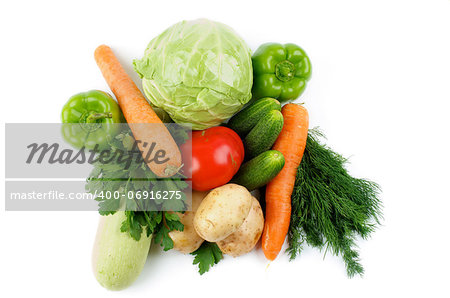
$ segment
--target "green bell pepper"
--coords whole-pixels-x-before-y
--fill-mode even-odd
[[[265,97],[277,98],[280,102],[296,99],[304,91],[307,82],[311,76],[311,63],[305,51],[297,45],[288,43],[284,45],[276,43],[267,43],[260,46],[255,52],[252,57],[254,80],[252,92],[254,99],[259,99]]]
[[[97,144],[99,149],[104,149],[108,147],[108,138],[113,137],[118,134],[122,127],[116,123],[125,123],[124,118],[117,102],[108,94],[102,91],[96,90],[92,90],[87,92],[79,93],[71,97],[64,106],[62,110],[61,117],[63,124],[62,129],[62,133],[64,140],[76,148],[80,148],[84,147],[88,149],[93,149]]]

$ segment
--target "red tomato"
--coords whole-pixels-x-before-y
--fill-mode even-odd
[[[192,189],[200,191],[206,191],[225,184],[231,180],[238,170],[244,158],[244,146],[239,136],[232,130],[225,127],[217,126],[201,131],[193,131],[191,139],[186,142],[181,148],[184,155],[190,154],[189,150],[192,145],[192,164],[185,162],[185,173],[188,177],[192,177]]]

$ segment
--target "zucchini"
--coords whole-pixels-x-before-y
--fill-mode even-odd
[[[251,130],[258,122],[262,117],[272,110],[276,110],[281,111],[281,105],[279,101],[273,98],[266,97],[258,100],[245,108],[231,118],[228,123],[228,127],[232,129],[242,137],[248,134]]]
[[[139,241],[134,240],[129,234],[121,231],[122,222],[127,219],[124,211],[117,211],[115,214],[101,217],[93,250],[92,261],[94,273],[97,280],[102,286],[110,290],[120,290],[125,288],[135,281],[141,272],[147,259],[152,237],[147,237],[145,228]]]
[[[251,158],[257,156],[263,152],[269,150],[275,142],[283,127],[284,122],[282,113],[277,110],[272,110],[263,117],[258,122],[247,135],[244,140],[244,145],[246,152],[246,157]]]
[[[233,177],[232,181],[237,184],[244,186],[250,191],[265,185],[273,179],[282,169],[285,163],[285,159],[281,152],[274,150],[269,150],[261,154],[247,162],[242,165],[237,174]]]

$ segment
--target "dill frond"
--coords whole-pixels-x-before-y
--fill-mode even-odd
[[[358,235],[366,240],[380,223],[382,216],[382,203],[378,197],[380,190],[379,185],[368,180],[355,178],[350,175],[344,167],[348,160],[318,141],[325,136],[317,128],[309,131],[306,147],[301,163],[298,169],[295,186],[292,197],[292,215],[288,237],[289,245],[288,252],[292,260],[301,253],[305,243],[321,250],[329,251],[335,255],[341,255],[345,263],[348,276],[352,277],[357,274],[362,275],[364,270],[361,264],[355,242]]]

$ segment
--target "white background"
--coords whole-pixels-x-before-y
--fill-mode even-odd
[[[1,191],[0,236],[0,297],[129,297],[174,297],[178,295],[226,296],[309,297],[449,297],[449,234],[448,230],[450,169],[449,153],[450,73],[450,0],[364,1],[360,0],[262,1],[110,1],[1,1],[0,26],[1,122],[59,122],[60,108],[72,94],[93,89],[109,90],[92,58],[95,47],[103,43],[110,45],[140,87],[140,82],[131,67],[132,59],[141,57],[148,42],[165,28],[181,20],[205,17],[226,23],[235,29],[254,50],[262,43],[271,41],[298,43],[308,52],[313,65],[313,76],[301,99],[309,110],[311,126],[320,126],[328,135],[328,144],[351,160],[350,170],[353,175],[372,179],[382,185],[385,217],[383,225],[369,241],[359,241],[361,257],[367,274],[362,278],[347,279],[342,259],[307,248],[301,257],[290,263],[284,254],[269,266],[260,250],[236,259],[227,257],[207,274],[199,277],[191,257],[174,252],[164,253],[154,245],[142,275],[129,289],[121,292],[109,292],[98,285],[91,271],[91,251],[99,215],[94,212],[4,212],[3,182]],[[4,142],[3,124],[0,139]]]

